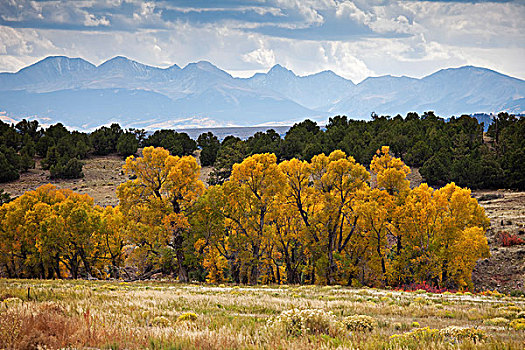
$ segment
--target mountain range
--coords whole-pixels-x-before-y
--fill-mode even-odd
[[[96,66],[83,59],[58,56],[50,56],[15,73],[0,73],[0,117],[13,119],[36,118],[46,123],[61,122],[73,128],[90,129],[115,121],[126,127],[137,127],[150,129],[224,126],[289,125],[306,118],[324,122],[328,117],[340,114],[356,119],[368,119],[373,111],[379,115],[404,115],[411,110],[420,113],[431,110],[443,117],[465,114],[506,111],[517,114],[525,112],[525,81],[484,68],[468,66],[440,70],[421,79],[389,76],[370,77],[357,84],[328,70],[307,76],[299,76],[277,64],[266,73],[258,73],[249,78],[236,78],[206,61],[191,63],[182,68],[176,65],[163,69],[142,64],[124,57],[116,57]]]

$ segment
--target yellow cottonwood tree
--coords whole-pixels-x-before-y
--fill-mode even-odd
[[[405,165],[403,161],[399,158],[393,157],[390,153],[390,148],[387,146],[383,146],[372,159],[370,166],[371,171],[377,175],[376,181],[378,188],[386,190],[391,195],[397,194],[398,195],[404,195],[410,190],[410,183],[407,179],[407,175],[411,172],[409,167]]]
[[[85,194],[79,194],[69,190],[61,190],[66,196],[65,200],[55,205],[53,209],[61,220],[63,224],[62,232],[56,233],[62,236],[63,248],[63,261],[71,272],[73,278],[77,278],[80,261],[89,277],[94,274],[92,270],[94,246],[93,235],[98,230],[100,223],[100,218],[99,213],[94,209],[94,199]]]
[[[342,258],[342,254],[355,233],[357,226],[357,216],[353,207],[352,202],[355,198],[358,191],[369,187],[370,174],[363,166],[355,162],[354,158],[337,149],[328,156],[323,154],[313,157],[311,164],[314,193],[310,200],[319,202],[322,208],[312,213],[310,221],[317,232],[320,240],[316,245],[323,254],[320,260],[319,270],[325,273],[320,275],[328,284],[341,283],[337,274],[344,271],[338,271],[338,264],[335,260]]]
[[[281,204],[273,219],[275,230],[275,237],[277,245],[285,260],[287,279],[288,283],[296,283],[299,278],[299,265],[305,264],[306,272],[311,283],[315,283],[315,261],[319,258],[313,252],[314,243],[320,241],[317,231],[312,222],[314,214],[322,208],[322,203],[314,199],[315,191],[310,182],[312,171],[310,163],[293,158],[288,161],[284,161],[279,164],[279,169],[283,173],[285,181],[283,190],[278,200]]]
[[[286,197],[282,195],[275,199],[281,204],[271,213],[271,221],[272,229],[270,233],[275,253],[269,256],[270,260],[275,264],[277,274],[276,279],[279,282],[283,280],[279,272],[281,264],[277,261],[283,260],[286,274],[286,282],[292,284],[297,284],[301,282],[301,269],[305,266],[307,257],[306,251],[310,243],[307,230],[303,220],[293,203],[287,202]]]
[[[283,162],[280,166],[286,178],[285,197],[289,203],[294,205],[297,212],[301,217],[308,233],[313,241],[311,246],[313,271],[317,270],[320,278],[328,284],[333,284],[341,280],[341,267],[345,264],[341,260],[348,245],[355,232],[357,225],[357,217],[353,208],[352,202],[358,191],[369,187],[370,174],[364,167],[356,163],[353,157],[347,157],[344,152],[338,150],[333,152],[328,156],[321,154],[313,157],[309,164],[295,160]],[[315,282],[315,276],[311,276],[311,282]]]
[[[118,207],[107,206],[105,209],[99,208],[101,218],[100,228],[95,233],[94,239],[95,241],[97,257],[98,258],[97,267],[102,268],[109,263],[109,276],[117,279],[121,277],[119,268],[123,265],[125,257],[124,250],[128,234],[126,219]]]
[[[452,183],[440,189],[434,190],[425,183],[410,191],[405,202],[399,209],[392,228],[403,240],[402,248],[398,252],[395,263],[397,276],[393,279],[398,283],[406,283],[410,281],[420,282],[425,281],[448,287],[459,287],[464,288],[471,287],[471,274],[475,263],[479,258],[488,257],[489,252],[487,241],[484,234],[489,225],[489,221],[485,214],[484,210],[471,195],[470,190],[461,188]]]
[[[261,263],[269,245],[271,213],[279,204],[275,199],[277,195],[281,190],[284,180],[283,176],[278,167],[275,154],[255,154],[245,159],[242,163],[234,165],[231,178],[222,185],[224,202],[223,213],[231,232],[230,242],[237,247],[239,255],[243,256],[246,263],[249,284],[255,284],[259,281]]]
[[[293,159],[278,164],[274,154],[256,154],[234,166],[230,179],[223,184],[205,189],[199,178],[200,169],[194,157],[175,157],[162,148],[145,147],[140,158],[129,157],[124,167],[131,179],[117,188],[119,207],[96,207],[92,198],[50,185],[42,186],[0,206],[0,272],[8,277],[73,278],[90,276],[119,278],[120,267],[125,263],[135,265],[146,274],[177,271],[179,281],[187,281],[190,276],[213,283],[229,280],[238,283],[333,283],[399,286],[416,282],[425,282],[442,287],[466,289],[472,287],[471,274],[477,260],[490,254],[484,234],[490,223],[484,211],[468,190],[451,183],[436,191],[424,183],[411,190],[407,176],[410,170],[400,159],[392,156],[388,147],[381,147],[369,166],[376,178],[371,188],[368,170],[342,151],[314,156],[310,162]]]
[[[91,274],[94,257],[93,233],[98,229],[99,221],[98,213],[94,206],[92,197],[85,195],[78,194],[66,189],[58,190],[54,185],[44,185],[33,191],[29,191],[11,202],[4,204],[0,210],[2,223],[2,238],[9,242],[1,245],[2,259],[7,271],[15,276],[22,277],[63,277],[61,271],[61,264],[66,267],[71,277],[78,278],[81,263],[87,275]]]
[[[387,283],[387,272],[390,271],[390,262],[387,257],[391,247],[388,243],[388,237],[391,229],[390,219],[394,204],[393,198],[385,190],[373,189],[368,188],[359,192],[356,199],[353,204],[358,222],[357,236],[353,243],[352,248],[358,250],[360,257],[360,267],[366,269],[367,273],[370,277],[362,279],[364,282],[368,281],[368,283],[383,286]]]
[[[124,167],[126,173],[131,175],[135,178],[120,185],[117,189],[117,193],[120,203],[120,209],[135,226],[131,238],[134,244],[146,251],[145,256],[153,261],[158,260],[162,254],[163,249],[171,249],[175,254],[178,271],[178,277],[180,281],[189,281],[188,273],[185,263],[184,243],[189,229],[189,224],[187,218],[191,213],[192,208],[198,198],[204,191],[204,184],[199,179],[200,167],[194,157],[190,156],[179,157],[170,155],[168,151],[162,148],[146,147],[139,158],[132,156],[127,158]]]

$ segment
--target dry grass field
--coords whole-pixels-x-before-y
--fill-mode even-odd
[[[353,289],[337,286],[265,286],[253,287],[194,285],[184,285],[167,282],[143,282],[137,283],[85,281],[0,280],[0,348],[90,348],[133,349],[137,348],[166,349],[454,349],[523,349],[525,345],[525,298],[508,297],[498,293],[489,295],[455,294],[432,294],[421,291],[411,292],[371,289]],[[293,312],[281,313],[293,309],[300,309]]]

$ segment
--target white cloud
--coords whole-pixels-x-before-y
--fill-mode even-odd
[[[250,52],[246,54],[242,55],[242,57],[246,62],[255,63],[263,67],[269,67],[275,65],[276,61],[274,52],[270,49],[263,48],[259,48]]]
[[[94,15],[92,14],[86,13],[84,18],[84,22],[83,22],[85,26],[97,26],[101,25],[104,26],[108,26],[110,25],[110,21],[104,16],[102,16],[98,18]]]
[[[330,1],[322,1],[300,0],[276,0],[277,5],[288,11],[295,12],[302,18],[303,23],[296,26],[299,27],[303,27],[322,24],[324,22],[324,18],[319,12],[317,8],[326,8],[327,3],[330,3]]]
[[[299,74],[306,74],[328,69],[358,82],[368,75],[385,74],[420,76],[444,67],[468,64],[482,65],[525,79],[525,67],[522,62],[525,49],[525,2],[491,3],[414,1],[360,0],[280,0],[258,1],[248,5],[234,6],[217,2],[201,8],[179,5],[174,2],[147,2],[131,0],[46,1],[6,0],[0,2],[0,18],[5,22],[0,28],[0,71],[13,71],[46,56],[59,54],[85,58],[97,64],[116,55],[124,55],[144,63],[164,67],[175,63],[181,66],[200,60],[209,60],[221,68],[241,74],[264,70],[278,62]],[[288,32],[306,29],[320,39],[315,41],[305,35],[298,39],[286,39],[268,30],[263,34],[254,31],[269,26],[286,28]],[[349,35],[338,40],[329,40],[345,21],[370,28],[369,35]],[[8,26],[5,21],[13,21],[24,24]],[[168,14],[169,10],[177,10],[176,15]],[[87,30],[78,30],[79,26],[85,26]],[[125,5],[128,11],[120,10]]]
[[[31,29],[16,29],[4,26],[0,26],[0,67],[2,67],[2,71],[16,71],[33,62],[35,60],[31,57],[50,55],[48,54],[60,52],[60,49],[55,46],[52,42],[38,31]]]
[[[352,19],[360,23],[369,24],[372,19],[371,14],[367,14],[356,6],[353,2],[349,1],[344,1],[346,2],[339,3],[336,8],[336,16],[339,17]]]

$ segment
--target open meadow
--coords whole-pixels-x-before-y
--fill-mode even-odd
[[[470,294],[433,294],[422,291],[410,292],[366,288],[354,289],[337,286],[272,286],[246,287],[219,285],[176,284],[168,282],[134,282],[9,280],[3,279],[0,283],[0,348],[92,348],[131,349],[135,348],[204,349],[403,349],[522,349],[525,345],[525,298],[506,296],[498,293]]]

